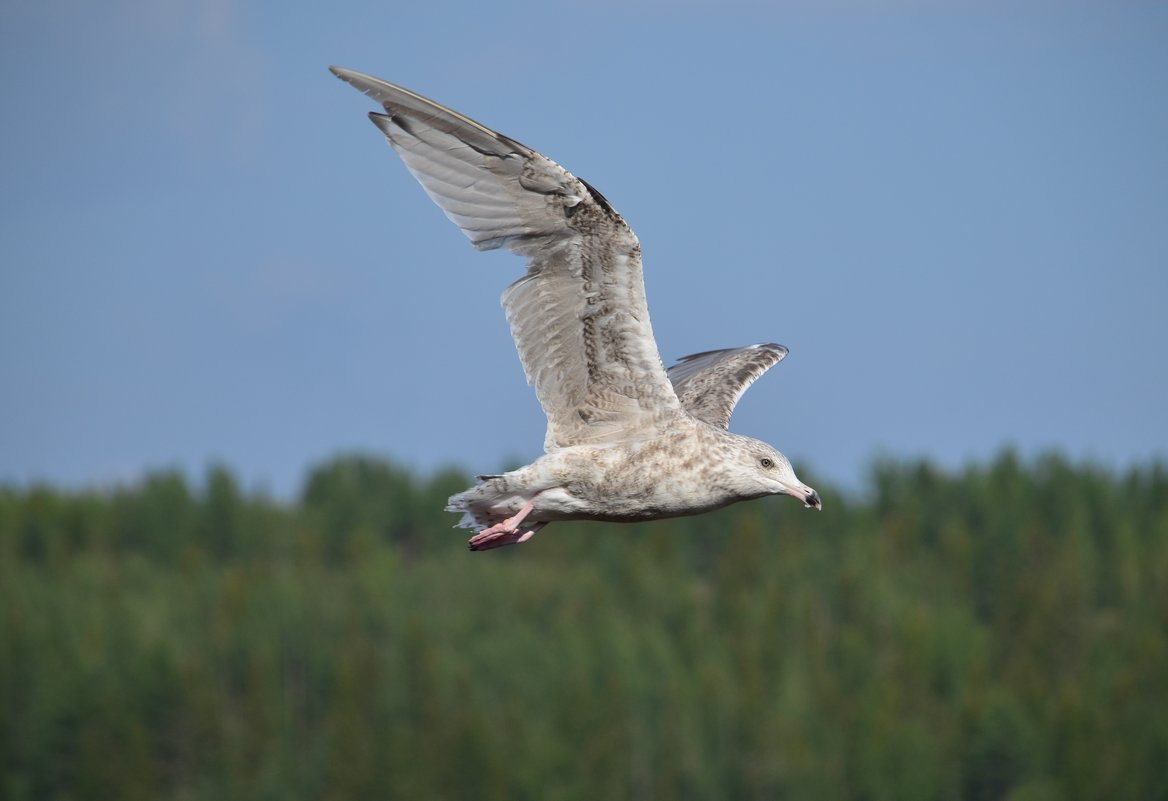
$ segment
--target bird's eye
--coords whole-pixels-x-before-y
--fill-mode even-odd
[[[768,469],[774,467],[774,463],[772,459],[768,457],[763,457],[760,461],[761,466]]]

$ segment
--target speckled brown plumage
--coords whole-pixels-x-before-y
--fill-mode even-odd
[[[783,492],[819,509],[819,495],[797,479],[786,457],[765,443],[725,431],[736,401],[750,383],[787,354],[781,345],[759,345],[688,356],[666,374],[652,333],[643,282],[640,245],[628,225],[602,194],[538,152],[408,90],[357,72],[332,67],[334,73],[380,103],[385,111],[369,115],[432,199],[479,249],[507,248],[529,259],[527,273],[503,292],[502,303],[528,380],[534,387],[548,420],[544,456],[527,466],[499,476],[482,476],[479,484],[451,498],[448,509],[464,513],[463,526],[484,529],[471,539],[471,548],[482,549],[524,541],[550,521],[572,519],[631,521],[700,513],[742,500]]]

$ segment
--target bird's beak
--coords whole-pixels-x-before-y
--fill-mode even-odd
[[[822,511],[822,503],[819,495],[815,490],[808,488],[808,491],[804,498],[805,508],[814,508],[818,511]]]
[[[796,481],[790,484],[780,481],[781,493],[790,495],[803,502],[806,508],[813,508],[822,511],[822,501],[817,491],[806,485]]]

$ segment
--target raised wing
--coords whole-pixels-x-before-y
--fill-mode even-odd
[[[682,357],[679,362],[668,370],[668,375],[684,409],[697,418],[724,429],[728,427],[733,410],[745,390],[767,370],[785,357],[789,350],[784,346],[771,343],[731,349],[715,350]]]
[[[505,247],[530,259],[527,273],[503,293],[502,301],[528,381],[533,385],[548,419],[546,450],[578,444],[630,441],[656,435],[682,408],[663,367],[652,333],[644,291],[640,247],[635,235],[602,195],[546,157],[517,142],[408,90],[360,73],[333,67],[332,72],[381,104],[386,112],[369,115],[431,198],[480,250]]]

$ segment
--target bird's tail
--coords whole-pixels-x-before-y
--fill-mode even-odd
[[[471,511],[471,503],[477,486],[468,489],[449,498],[445,511],[459,513],[463,515],[459,522],[455,524],[455,528],[473,529],[477,527],[476,521]]]
[[[478,529],[490,524],[489,505],[498,499],[498,491],[492,491],[492,485],[503,476],[497,475],[479,475],[477,484],[449,498],[446,512],[462,513],[463,517],[454,527],[468,529]]]
[[[507,475],[479,475],[477,484],[449,498],[446,510],[464,515],[454,527],[470,529],[484,528],[513,513],[521,506],[525,499],[517,497]]]

